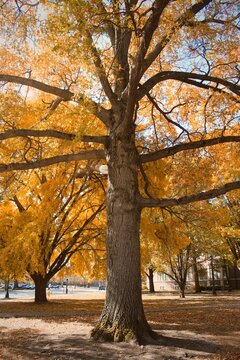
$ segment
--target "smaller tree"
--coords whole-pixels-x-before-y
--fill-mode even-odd
[[[8,299],[10,298],[9,293],[9,281],[14,278],[16,274],[21,276],[24,271],[20,264],[19,268],[15,266],[15,259],[10,256],[7,247],[8,249],[9,234],[13,225],[14,208],[13,208],[12,204],[6,204],[1,201],[0,206],[0,270],[1,278],[4,279],[5,285],[5,298]]]
[[[6,248],[17,261],[23,265],[35,283],[35,302],[47,302],[46,286],[50,279],[66,266],[77,252],[86,252],[98,247],[104,247],[99,244],[104,225],[101,220],[100,213],[104,207],[101,197],[101,191],[97,183],[91,183],[85,178],[78,178],[75,171],[60,168],[60,169],[43,173],[35,172],[32,176],[27,185],[16,195],[11,199],[15,206],[14,225],[11,230]]]
[[[181,298],[185,298],[185,293],[187,277],[190,267],[191,269],[192,263],[190,260],[191,243],[184,248],[179,250],[178,254],[173,254],[171,249],[170,249],[168,244],[165,243],[163,246],[165,249],[166,254],[164,264],[165,262],[162,272],[164,273],[174,281],[177,285],[179,289],[179,293]]]
[[[143,242],[142,249],[142,260],[149,272],[148,276],[153,276],[153,271],[158,270],[164,273],[172,279],[179,287],[181,297],[185,297],[185,291],[187,274],[192,264],[190,260],[191,241],[188,235],[186,224],[182,220],[181,218],[167,213],[165,210],[160,212],[156,210],[146,213],[143,221],[142,232],[148,241]],[[152,269],[151,273],[148,269]]]

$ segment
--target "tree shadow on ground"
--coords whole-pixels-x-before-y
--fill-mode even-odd
[[[173,360],[182,359],[187,357],[201,359],[211,359],[212,355],[221,352],[225,352],[225,347],[217,344],[212,341],[202,340],[196,339],[166,336],[160,336],[157,345],[137,346],[124,343],[105,343],[95,342],[86,336],[82,336],[75,334],[70,336],[38,334],[40,333],[28,329],[21,331],[16,331],[6,332],[6,341],[2,341],[4,346],[12,344],[11,348],[14,358],[18,358],[20,354],[25,359],[76,360],[104,360],[108,359],[115,360],[123,359],[160,360]]]

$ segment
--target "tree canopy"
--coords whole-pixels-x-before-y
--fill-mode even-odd
[[[19,0],[15,2],[6,1],[2,6],[0,23],[2,28],[1,47],[1,116],[0,121],[1,161],[0,168],[2,184],[6,187],[13,176],[20,176],[21,172],[65,162],[78,162],[79,176],[108,176],[108,186],[106,195],[107,227],[106,243],[108,284],[105,307],[98,323],[92,334],[94,338],[142,342],[154,336],[144,316],[141,298],[140,258],[140,217],[143,208],[169,208],[216,197],[240,188],[239,171],[239,95],[237,55],[238,38],[237,13],[238,2],[221,0],[157,0],[147,1],[129,0],[123,1],[85,0],[25,2]]]

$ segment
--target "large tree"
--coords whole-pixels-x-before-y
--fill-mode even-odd
[[[228,167],[236,168],[237,161],[231,158],[231,151],[236,152],[240,139],[237,112],[239,90],[237,60],[237,1],[213,0],[163,0],[141,1],[136,0],[116,1],[95,0],[43,1],[39,3],[19,1],[13,2],[6,1],[1,9],[2,47],[6,43],[2,58],[0,80],[5,86],[1,89],[14,91],[14,84],[33,88],[45,93],[42,106],[48,106],[47,112],[27,126],[22,114],[28,103],[27,91],[20,90],[26,99],[17,113],[18,121],[13,125],[14,110],[9,115],[6,106],[1,121],[4,159],[0,167],[0,172],[6,172],[32,169],[69,161],[83,161],[81,172],[107,172],[108,186],[106,195],[107,223],[106,245],[107,251],[107,291],[105,305],[100,319],[92,334],[94,338],[111,339],[115,341],[144,341],[153,335],[144,315],[141,297],[140,254],[139,233],[142,208],[148,207],[168,208],[215,197],[240,187],[239,177],[226,172],[223,160],[221,177],[207,173],[207,182],[203,175],[197,177],[196,193],[191,193],[181,185],[181,175],[166,197],[161,186],[163,177],[171,181],[171,160],[184,153],[194,182],[194,177],[207,155],[212,159],[211,148],[221,151],[221,147],[228,146]],[[50,142],[63,141],[64,146],[54,146],[55,156],[48,156],[46,151],[36,152],[30,159],[25,152],[13,147],[14,138],[22,138],[19,144],[26,150],[37,137],[41,143],[41,149]],[[63,110],[76,118],[71,129],[63,114]],[[105,133],[99,133],[95,125],[97,118],[105,127]],[[165,172],[161,161],[166,157],[169,161]],[[153,167],[157,175],[158,179],[152,178],[151,173]],[[144,186],[140,191],[139,176]],[[12,64],[5,60],[6,56],[12,59]],[[30,94],[32,98],[37,96],[35,91]],[[41,23],[38,27],[37,16]]]

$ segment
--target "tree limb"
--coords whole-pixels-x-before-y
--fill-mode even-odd
[[[192,6],[188,9],[175,21],[174,26],[172,26],[168,32],[163,38],[156,46],[147,56],[144,61],[144,65],[142,70],[142,74],[144,73],[153,62],[155,60],[170,41],[172,37],[180,28],[184,26],[187,21],[191,19],[199,12],[207,6],[212,0],[200,0],[200,1]]]
[[[221,91],[221,89],[218,89],[206,84],[204,84],[201,82],[193,81],[192,79],[203,81],[213,82],[217,84],[220,84],[224,86],[235,94],[240,96],[240,87],[237,85],[232,83],[227,80],[205,74],[200,74],[187,72],[175,71],[165,71],[156,74],[145,82],[145,83],[141,85],[138,91],[138,101],[144,96],[157,84],[163,81],[168,80],[175,80],[183,82],[187,82],[195,86],[199,86],[201,88],[210,88],[217,91]]]
[[[20,170],[26,170],[45,167],[51,165],[63,162],[77,161],[82,160],[94,160],[105,159],[105,155],[103,150],[90,150],[88,151],[82,151],[78,153],[69,154],[61,155],[31,162],[25,163],[16,163],[4,164],[0,164],[0,173],[11,171]]]
[[[148,154],[144,154],[140,156],[142,164],[143,163],[145,163],[150,162],[171,156],[172,156],[177,153],[182,151],[200,148],[204,147],[211,146],[218,144],[232,142],[240,142],[240,136],[222,136],[217,138],[198,140],[200,141],[194,141],[186,143],[182,143],[171,147],[162,149]]]
[[[25,209],[21,203],[16,195],[15,195],[12,200],[14,202],[18,209],[20,213],[24,212],[25,210]]]
[[[228,192],[233,190],[240,189],[240,181],[236,181],[228,183],[227,183],[223,186],[206,191],[204,191],[194,194],[185,196],[178,198],[169,198],[151,199],[143,198],[140,200],[140,204],[142,208],[147,207],[151,208],[155,207],[162,208],[188,204],[194,202],[211,199],[224,194]]]
[[[116,106],[117,104],[117,99],[112,89],[110,84],[106,73],[101,59],[98,51],[96,47],[94,46],[91,34],[89,33],[88,32],[88,36],[90,48],[93,56],[93,61],[95,65],[100,82],[104,91],[112,106]]]
[[[42,91],[48,93],[55,95],[67,101],[67,100],[71,100],[74,94],[68,90],[58,88],[54,86],[48,85],[42,82],[29,78],[25,78],[23,77],[4,74],[0,74],[0,81],[15,83],[31,87]]]
[[[82,101],[85,97],[81,94],[76,94],[74,99],[74,93],[73,93],[66,89],[61,89],[30,78],[27,78],[5,74],[0,74],[0,81],[10,82],[31,87],[50,94],[56,95],[58,98],[52,103],[50,108],[50,112],[54,111],[62,100],[66,101],[73,100],[77,102],[77,103],[81,105]],[[108,125],[110,120],[110,110],[106,109],[89,98],[87,98],[87,102],[90,106],[91,112],[96,116],[106,125]]]
[[[49,137],[67,140],[71,140],[69,141],[75,140],[83,142],[89,142],[100,143],[105,144],[107,140],[108,136],[79,136],[74,134],[66,133],[55,130],[43,130],[23,129],[16,129],[12,130],[9,130],[3,133],[0,133],[0,141],[12,138],[19,137]]]
[[[141,75],[143,72],[142,68],[143,60],[147,52],[154,33],[158,26],[159,20],[164,10],[168,4],[169,4],[170,0],[155,0],[153,3],[151,10],[152,10],[151,14],[146,22],[146,23],[142,31],[142,37],[138,52],[136,56],[135,64],[136,64],[132,71],[131,76],[132,83],[135,83],[135,81],[140,79]]]

